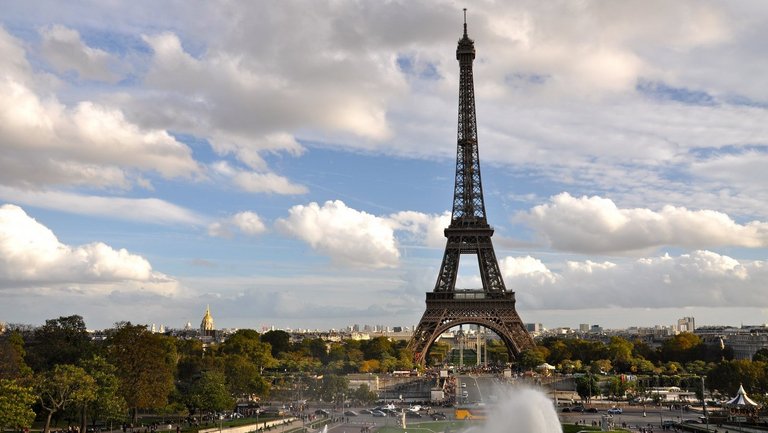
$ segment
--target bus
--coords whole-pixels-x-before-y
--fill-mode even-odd
[[[479,406],[457,406],[454,411],[454,415],[456,420],[484,420],[486,416],[484,408]]]

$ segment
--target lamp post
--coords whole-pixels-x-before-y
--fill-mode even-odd
[[[704,382],[705,378],[703,374],[701,377],[702,393],[702,405],[706,423],[706,430],[709,431],[709,420],[708,413],[706,405],[705,392],[705,386]]]

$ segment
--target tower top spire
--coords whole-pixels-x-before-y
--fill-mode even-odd
[[[467,8],[463,8],[464,20],[463,29],[464,27],[464,37],[468,37],[467,34],[467,23],[466,16]]]

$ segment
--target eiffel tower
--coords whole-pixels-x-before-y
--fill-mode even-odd
[[[416,363],[424,365],[429,348],[441,334],[453,327],[463,324],[476,324],[492,330],[503,340],[512,358],[517,357],[522,351],[535,345],[516,311],[514,293],[506,289],[491,240],[494,230],[487,222],[480,173],[473,77],[474,43],[467,35],[466,12],[464,8],[464,33],[458,44],[456,55],[460,68],[456,173],[451,223],[444,231],[447,242],[439,274],[433,292],[426,292],[426,309],[408,346],[413,352]],[[456,289],[456,281],[461,255],[476,254],[483,288],[474,290]]]

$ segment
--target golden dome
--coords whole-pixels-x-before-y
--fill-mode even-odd
[[[201,331],[210,331],[214,330],[214,322],[212,316],[211,317],[209,306],[208,307],[207,305],[205,314],[200,325]]]

